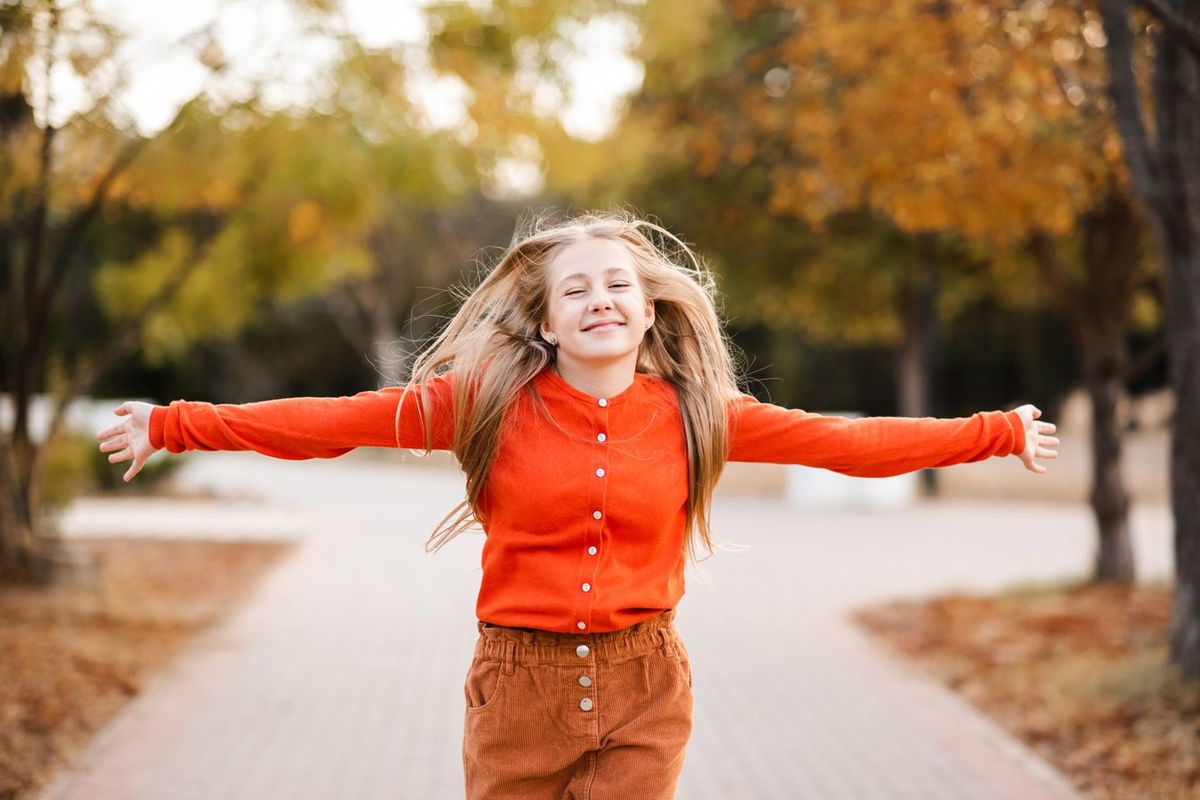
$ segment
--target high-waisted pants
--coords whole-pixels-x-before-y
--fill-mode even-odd
[[[618,631],[592,634],[569,634],[499,626],[478,621],[479,636],[464,687],[466,703],[463,757],[467,800],[668,800],[674,796],[692,726],[692,678],[687,653],[673,623],[675,609]]]

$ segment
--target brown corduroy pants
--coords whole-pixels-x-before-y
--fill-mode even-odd
[[[686,650],[673,624],[674,609],[614,633],[566,634],[505,627],[478,621],[479,637],[464,687],[466,702],[463,756],[467,800],[668,800],[674,796],[692,726],[692,676]]]

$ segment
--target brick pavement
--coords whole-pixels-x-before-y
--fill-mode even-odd
[[[480,535],[463,536],[432,557],[421,549],[427,533],[462,494],[456,474],[357,454],[331,461],[281,462],[241,453],[190,454],[181,478],[189,485],[244,492],[252,487],[268,498],[261,508],[286,535],[304,539],[296,555],[278,568],[240,612],[199,640],[97,737],[75,770],[52,785],[43,800],[303,800],[461,797],[462,684],[474,642],[474,597],[478,587]],[[1055,772],[962,701],[884,653],[842,618],[846,609],[877,599],[957,588],[988,590],[1017,581],[1050,579],[1086,571],[1091,548],[1090,521],[1080,506],[945,502],[886,512],[800,511],[769,499],[721,495],[713,514],[718,535],[750,548],[705,562],[703,579],[690,570],[677,624],[689,648],[696,686],[695,729],[680,786],[679,800],[807,798],[825,799],[1064,798],[1075,796]],[[1165,574],[1170,567],[1169,518],[1163,507],[1135,511],[1135,544],[1146,575]],[[135,518],[143,533],[170,534],[173,523],[167,504]],[[203,504],[189,506],[188,524],[194,526]],[[259,535],[269,526],[238,520]],[[217,511],[213,524],[231,526]]]

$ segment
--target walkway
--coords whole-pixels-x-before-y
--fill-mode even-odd
[[[183,479],[189,486],[264,495],[256,523],[252,504],[192,505],[184,515],[163,514],[165,505],[123,509],[144,534],[194,534],[199,519],[259,536],[274,525],[282,535],[304,539],[296,555],[269,576],[250,605],[202,639],[138,697],[93,743],[75,774],[61,777],[43,800],[372,800],[461,798],[462,681],[472,653],[480,535],[462,536],[434,557],[423,553],[425,535],[462,495],[457,474],[360,452],[332,461],[282,462],[242,453],[188,454]],[[1053,770],[958,699],[878,649],[841,617],[845,609],[881,598],[961,588],[987,590],[1017,581],[1050,579],[1085,572],[1092,546],[1089,516],[1078,506],[954,502],[922,505],[898,512],[802,512],[772,500],[721,495],[714,513],[715,530],[750,549],[718,555],[705,564],[706,582],[690,571],[677,622],[691,654],[696,687],[695,730],[679,791],[680,800],[907,799],[1032,800],[1075,796]],[[1169,518],[1163,507],[1139,508],[1133,519],[1139,562],[1150,574],[1165,575],[1170,567]],[[77,535],[104,528],[102,503],[68,520]]]

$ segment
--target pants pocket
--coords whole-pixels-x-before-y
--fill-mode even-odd
[[[476,656],[472,661],[464,683],[464,693],[468,713],[479,713],[494,705],[502,690],[505,682],[505,675],[502,662],[486,660]]]
[[[693,679],[690,661],[685,647],[681,639],[677,635],[674,637],[673,660],[680,672],[681,678],[684,680],[689,691],[693,690]]]

